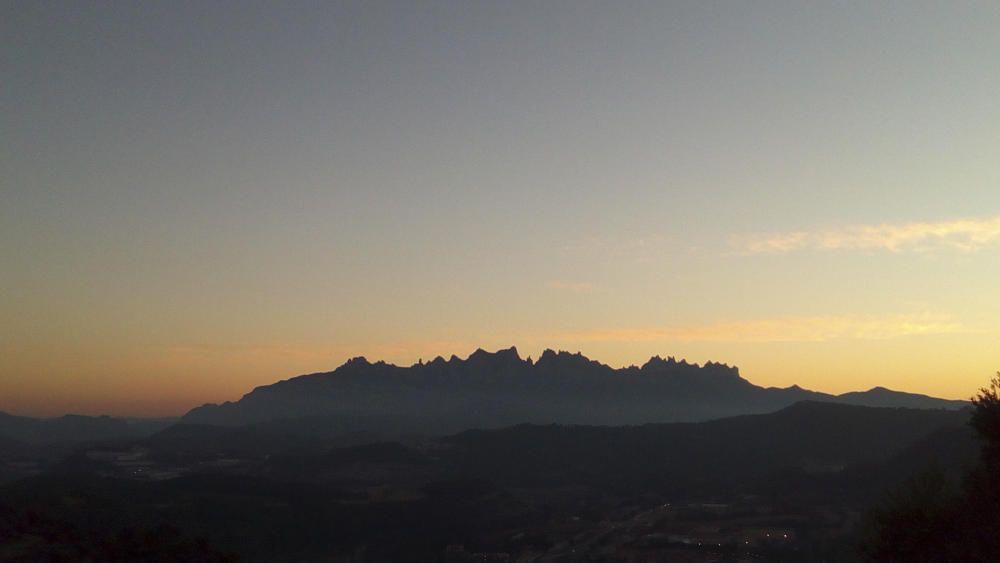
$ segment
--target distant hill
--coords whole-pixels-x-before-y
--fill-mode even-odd
[[[883,407],[895,407],[929,409],[943,408],[952,409],[960,409],[969,405],[968,401],[950,400],[931,397],[926,395],[889,390],[883,387],[875,387],[867,391],[845,393],[836,397],[835,402],[862,406]]]
[[[828,541],[832,530],[845,528],[882,490],[939,461],[957,466],[977,449],[968,425],[969,410],[874,408],[823,402],[800,402],[773,413],[690,423],[671,423],[628,426],[524,425],[500,429],[476,430],[403,444],[383,442],[332,448],[286,432],[298,426],[287,421],[240,427],[178,425],[130,445],[86,447],[50,471],[0,487],[0,499],[19,510],[31,510],[82,526],[124,527],[174,525],[191,537],[203,536],[224,549],[238,550],[247,561],[321,561],[356,552],[357,545],[368,545],[365,561],[439,561],[448,544],[495,545],[479,543],[533,535],[548,547],[579,533],[582,524],[602,538],[622,520],[667,526],[686,519],[698,526],[772,526],[793,530],[801,543],[789,547],[788,557],[752,559],[789,561],[834,560],[793,551],[812,542],[811,532]],[[492,551],[521,551],[517,542]],[[672,502],[674,509],[646,511]],[[619,528],[630,535],[636,528],[622,524]],[[137,478],[134,467],[142,467],[145,475]],[[713,557],[681,560],[726,560]],[[322,416],[311,423],[323,426]]]
[[[492,353],[479,349],[464,360],[454,356],[403,367],[356,357],[333,371],[300,376],[254,389],[238,401],[195,408],[182,418],[182,423],[239,426],[287,419],[335,417],[352,421],[346,428],[363,431],[375,428],[388,433],[403,431],[444,434],[471,428],[493,428],[523,423],[615,425],[710,420],[730,416],[773,412],[803,400],[865,405],[953,409],[961,408],[965,403],[879,389],[836,396],[800,388],[763,388],[741,377],[736,367],[710,362],[700,366],[671,358],[654,357],[640,367],[615,369],[577,354],[547,350],[535,361],[521,358],[514,347]]]
[[[678,423],[617,427],[542,425],[523,425],[495,430],[472,430],[444,439],[455,447],[448,455],[464,476],[486,479],[511,486],[591,485],[597,483],[635,489],[664,488],[678,495],[703,484],[716,492],[727,485],[748,484],[786,471],[834,475],[853,465],[887,464],[898,475],[906,475],[939,458],[949,458],[940,437],[962,437],[956,451],[969,451],[968,411],[891,408],[877,408],[806,401],[769,414],[734,417],[698,423]]]
[[[173,420],[134,420],[105,416],[96,417],[77,415],[68,415],[52,418],[37,418],[17,416],[0,412],[0,437],[4,437],[28,444],[35,445],[71,444],[122,438],[130,438],[148,435],[170,425]]]
[[[182,457],[196,457],[215,453],[262,454],[283,454],[308,452],[335,447],[353,446],[379,442],[382,435],[374,432],[351,432],[351,428],[359,424],[334,417],[306,418],[278,420],[243,426],[224,426],[182,423],[174,425],[137,442],[141,445]],[[399,432],[387,432],[386,435],[397,437]],[[401,423],[392,426],[397,429]]]
[[[115,469],[115,455],[144,460],[148,470],[171,473],[167,480],[189,478],[204,474],[226,474],[293,482],[344,486],[389,484],[417,488],[429,483],[450,481],[488,483],[501,487],[540,488],[584,487],[632,495],[653,491],[676,498],[723,494],[731,490],[760,492],[797,478],[800,486],[848,486],[858,494],[878,490],[932,465],[948,469],[954,476],[979,450],[968,424],[969,410],[877,408],[805,400],[773,413],[733,417],[703,422],[609,426],[524,424],[506,428],[469,430],[457,434],[408,443],[378,442],[342,447],[293,435],[285,437],[266,426],[224,427],[181,424],[115,450],[103,445],[81,450],[60,464],[54,475],[112,475],[129,480],[131,476]]]

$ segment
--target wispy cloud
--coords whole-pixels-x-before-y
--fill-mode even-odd
[[[924,313],[883,316],[865,316],[859,315],[791,317],[724,322],[666,327],[611,329],[560,333],[552,336],[557,340],[568,342],[655,342],[819,342],[842,339],[881,340],[907,336],[967,332],[966,328],[948,317]]]
[[[888,223],[869,225],[854,225],[836,229],[758,234],[737,240],[734,244],[747,254],[782,253],[805,249],[832,250],[877,250],[893,252],[924,252],[944,248],[967,252],[977,251],[989,245],[1000,243],[1000,216],[984,218],[971,218],[932,222]]]

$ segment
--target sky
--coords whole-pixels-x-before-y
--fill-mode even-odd
[[[401,364],[516,345],[524,357],[547,348],[577,351],[615,367],[642,363],[652,354],[735,364],[752,383],[840,392],[881,386],[951,398],[969,398],[1000,366],[1000,4],[993,2],[460,2],[7,2],[0,9],[0,408],[15,414],[179,415],[202,403],[237,399],[254,387],[303,373],[331,370],[355,355]]]

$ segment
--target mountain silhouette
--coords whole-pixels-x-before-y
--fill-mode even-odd
[[[332,372],[309,374],[256,388],[237,401],[194,408],[181,419],[182,423],[236,426],[302,418],[333,417],[353,430],[369,429],[446,433],[472,428],[493,428],[522,423],[616,425],[709,420],[730,416],[773,412],[803,400],[874,406],[960,409],[968,403],[892,391],[880,388],[837,396],[796,387],[762,388],[741,377],[737,367],[711,362],[702,365],[655,356],[640,367],[613,368],[577,353],[547,350],[536,361],[521,358],[515,347],[490,353],[479,348],[466,359],[438,357],[429,362],[403,367],[380,361],[373,363],[362,357],[353,358]]]
[[[876,387],[863,392],[849,392],[837,396],[837,402],[862,406],[883,407],[918,408],[928,409],[933,408],[962,408],[969,405],[968,401],[945,400],[924,395],[891,390],[883,387]]]
[[[173,422],[169,419],[153,419],[135,420],[106,416],[65,415],[53,418],[36,418],[13,415],[0,411],[0,436],[16,440],[23,443],[32,445],[71,444],[148,435],[163,428]]]

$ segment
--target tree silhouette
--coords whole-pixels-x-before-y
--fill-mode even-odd
[[[961,489],[956,493],[949,492],[947,480],[939,472],[931,471],[910,480],[897,490],[890,493],[879,507],[870,512],[867,524],[868,533],[862,541],[861,553],[864,560],[884,562],[925,561],[1000,561],[1000,371],[972,400],[970,423],[981,441],[981,453],[979,461],[965,476]]]
[[[973,409],[971,424],[983,441],[982,462],[988,469],[995,470],[1000,468],[1000,371],[990,381],[989,386],[982,388],[977,396],[972,399]]]

